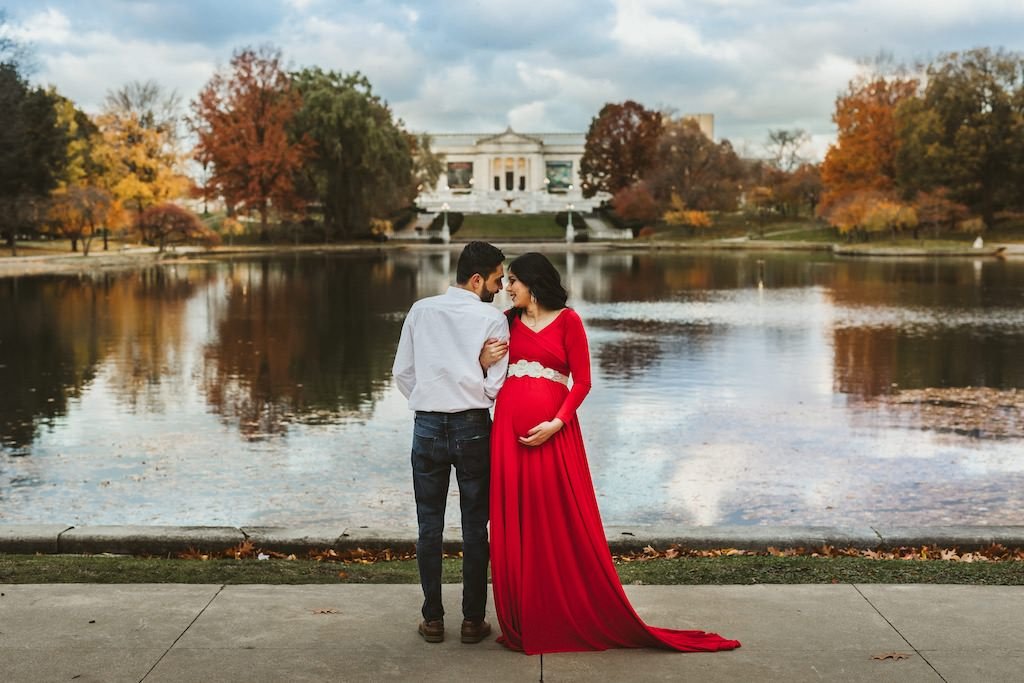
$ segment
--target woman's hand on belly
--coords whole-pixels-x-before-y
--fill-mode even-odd
[[[519,437],[519,442],[523,445],[533,447],[539,446],[543,444],[564,427],[563,421],[556,417],[554,420],[546,421],[536,425],[528,431],[526,436]]]

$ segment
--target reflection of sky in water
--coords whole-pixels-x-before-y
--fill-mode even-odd
[[[631,260],[615,254],[604,260],[591,255],[588,267],[574,261],[573,290],[592,294],[590,299],[573,302],[587,323],[595,372],[594,388],[580,415],[603,516],[606,524],[918,524],[962,523],[1024,524],[1022,440],[984,441],[895,426],[836,390],[836,330],[896,330],[903,336],[942,335],[954,330],[1019,338],[1024,328],[1024,309],[1007,305],[931,307],[921,305],[836,303],[827,282],[782,288],[682,289],[666,293],[660,301],[616,301],[609,291],[616,271],[630,267]],[[214,412],[203,390],[204,351],[217,333],[217,303],[228,294],[225,281],[214,277],[184,303],[179,343],[164,349],[161,380],[142,385],[136,400],[127,400],[117,381],[130,359],[112,354],[65,411],[39,432],[28,456],[0,460],[0,518],[10,522],[186,524],[276,524],[322,522],[414,529],[414,515],[408,459],[412,419],[399,392],[389,384],[359,408],[293,416],[283,434],[244,438],[235,423]],[[442,291],[451,271],[434,256],[414,272],[417,297]],[[406,302],[374,314],[392,322],[401,317]],[[453,481],[449,521],[457,524],[457,496]],[[504,295],[494,305],[508,306]]]
[[[1020,506],[985,503],[1005,493],[1005,481],[991,481],[999,474],[1021,481],[1024,463],[1019,457],[1020,441],[978,444],[921,431],[871,428],[870,418],[853,420],[842,395],[834,395],[830,329],[838,327],[900,325],[900,309],[834,308],[819,288],[766,293],[750,290],[707,295],[705,301],[580,305],[580,312],[590,323],[592,352],[598,360],[607,346],[635,344],[651,356],[644,333],[630,334],[630,322],[643,331],[652,320],[663,334],[656,347],[657,358],[639,377],[600,377],[582,418],[606,523],[627,524],[640,520],[669,523],[914,523],[993,522],[1024,521]],[[910,327],[980,325],[1024,328],[1023,311],[938,314],[909,310]],[[599,447],[609,442],[629,445],[613,453]],[[702,326],[710,326],[712,334],[701,334]]]

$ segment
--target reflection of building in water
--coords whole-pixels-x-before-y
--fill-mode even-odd
[[[417,198],[416,204],[429,211],[439,212],[446,203],[451,211],[474,213],[531,213],[564,211],[571,202],[575,210],[589,212],[609,196],[604,192],[586,200],[581,194],[580,160],[583,154],[586,137],[584,133],[518,133],[510,127],[498,135],[474,134],[431,134],[431,150],[444,159],[444,170],[435,189],[425,188]],[[713,114],[691,115],[708,137],[713,137]]]

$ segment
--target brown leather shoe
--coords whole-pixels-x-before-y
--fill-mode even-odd
[[[476,621],[464,620],[461,627],[461,641],[464,643],[478,643],[491,634],[491,626],[484,620]]]
[[[429,643],[439,643],[444,641],[444,624],[443,620],[433,620],[429,621],[425,620],[419,624],[418,631],[421,636]]]

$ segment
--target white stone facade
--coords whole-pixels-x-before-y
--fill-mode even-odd
[[[430,212],[441,212],[447,203],[448,210],[466,213],[535,213],[564,211],[571,203],[574,211],[589,212],[610,195],[602,193],[587,199],[582,197],[579,163],[584,151],[585,133],[522,134],[509,129],[497,135],[461,134],[431,134],[432,151],[443,158],[444,169],[435,189],[422,191],[416,200],[417,205]]]

